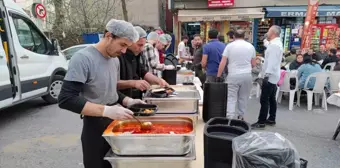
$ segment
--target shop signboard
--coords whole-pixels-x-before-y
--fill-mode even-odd
[[[307,11],[307,6],[292,6],[288,7],[266,7],[266,17],[270,18],[275,17],[306,17]],[[333,17],[340,16],[340,7],[339,5],[335,6],[333,5],[331,6],[319,6],[316,15],[317,16]]]
[[[312,30],[312,26],[311,26],[315,21],[316,16],[318,8],[319,2],[319,0],[309,0],[309,2],[307,10],[306,17],[304,25],[302,39],[302,43],[301,47],[302,49],[307,48],[309,48],[311,44]]]
[[[233,7],[234,5],[234,0],[208,0],[208,8],[220,8]]]

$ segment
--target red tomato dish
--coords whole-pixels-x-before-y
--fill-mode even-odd
[[[153,123],[152,128],[151,130],[141,130],[139,123],[133,122],[129,123],[125,123],[121,125],[117,126],[112,130],[114,134],[117,134],[127,132],[132,132],[132,134],[172,134],[170,133],[179,134],[183,134],[190,133],[193,129],[192,125],[188,123],[175,124],[159,123]]]

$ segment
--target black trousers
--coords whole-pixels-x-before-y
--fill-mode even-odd
[[[276,99],[277,85],[269,82],[263,82],[262,86],[262,90],[260,100],[261,106],[260,113],[258,119],[258,123],[263,124],[264,124],[267,119],[268,113],[269,110],[269,116],[268,120],[275,121],[276,117],[277,105]]]
[[[107,161],[104,160],[104,157],[109,150],[110,150],[110,146],[102,136],[103,133],[106,128],[112,121],[112,120],[108,118],[98,117],[93,117],[85,116],[83,119],[83,128],[81,137],[83,153],[83,159],[84,167],[87,168],[112,168],[111,164]]]

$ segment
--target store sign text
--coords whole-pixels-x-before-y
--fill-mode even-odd
[[[208,8],[219,8],[230,7],[234,6],[234,0],[208,0]]]
[[[235,15],[231,16],[210,16],[194,17],[180,17],[179,20],[184,21],[194,22],[197,21],[216,21],[231,20],[235,21],[242,20],[247,21],[245,20],[249,20],[253,17],[247,16],[238,16]]]
[[[306,16],[306,12],[281,12],[280,15],[280,17],[304,17]],[[317,16],[340,16],[340,11],[336,11],[338,12],[317,12]]]

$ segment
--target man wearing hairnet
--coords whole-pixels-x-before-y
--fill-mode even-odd
[[[125,54],[124,52],[120,58],[119,56],[120,68],[120,79],[118,82],[118,89],[124,94],[130,97],[135,98],[142,98],[142,91],[148,90],[151,84],[157,84],[161,86],[169,86],[163,79],[158,77],[147,71],[141,62],[140,58],[146,41],[146,34],[145,30],[138,26],[135,26],[135,30],[139,33],[139,40],[135,43],[133,43],[127,50]]]
[[[165,52],[167,48],[171,45],[171,41],[172,39],[170,35],[170,39],[168,34],[161,34],[160,37],[160,39],[166,39],[166,43],[167,43],[162,49],[158,49],[159,55],[159,60],[161,64],[164,64],[164,61],[166,56]]]
[[[111,149],[109,145],[102,136],[105,128],[114,120],[123,120],[132,118],[133,112],[122,106],[130,107],[131,105],[145,103],[139,99],[133,99],[124,95],[117,91],[117,82],[119,78],[119,61],[117,57],[126,52],[127,48],[139,39],[138,34],[131,23],[120,20],[111,19],[107,24],[103,39],[94,46],[90,46],[75,53],[71,59],[67,73],[58,99],[59,107],[79,114],[83,117],[83,128],[81,137],[83,153],[84,168],[111,168],[110,163],[103,160],[104,156]]]
[[[157,76],[158,76],[158,70],[162,71],[165,70],[171,70],[175,68],[173,65],[165,65],[160,63],[159,58],[159,51],[157,50],[162,50],[167,44],[168,43],[166,38],[164,37],[166,36],[160,36],[155,32],[150,32],[147,37],[147,42],[144,47],[143,52],[145,63],[144,67],[145,66],[148,72],[150,72]]]

